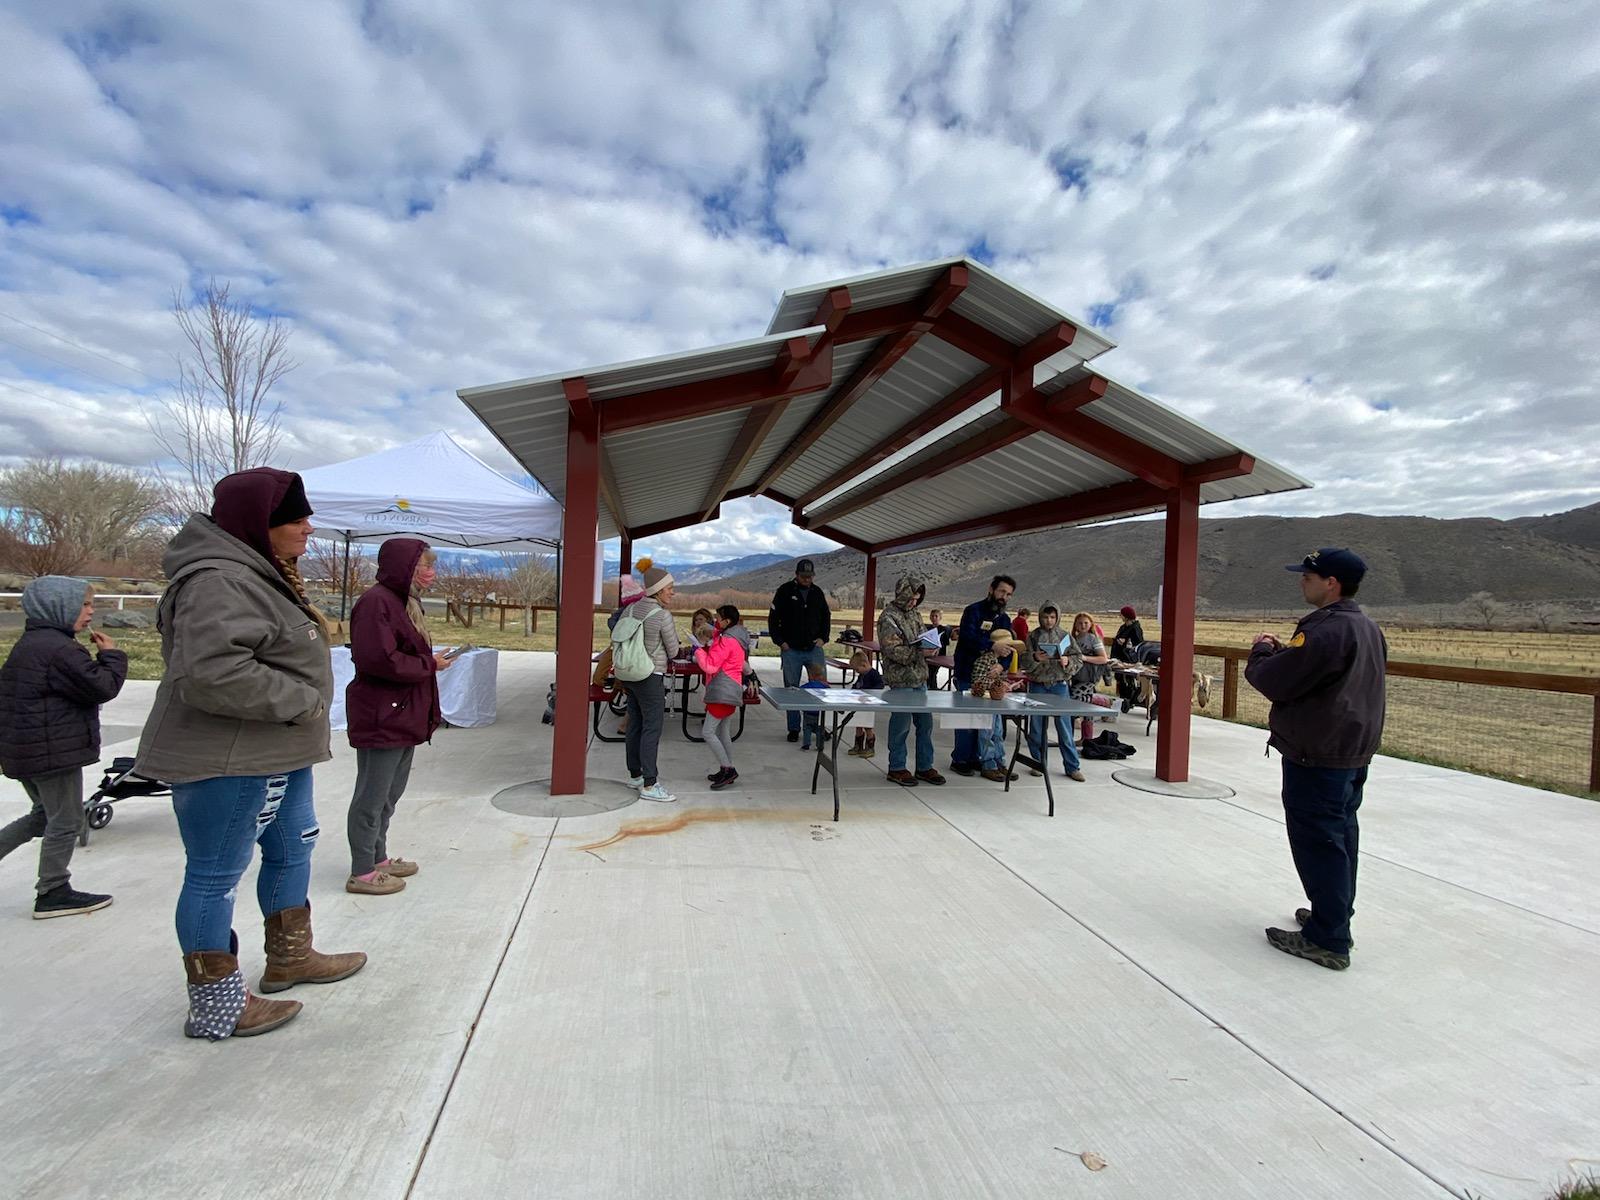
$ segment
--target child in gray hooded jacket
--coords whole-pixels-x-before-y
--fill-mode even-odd
[[[75,891],[71,886],[69,865],[84,817],[82,768],[100,760],[99,705],[118,695],[128,673],[127,657],[106,634],[92,630],[93,655],[75,639],[89,625],[94,613],[92,589],[84,579],[47,575],[29,583],[23,593],[26,628],[0,670],[0,770],[19,781],[32,804],[30,812],[0,829],[0,859],[35,838],[42,839],[33,917],[41,919],[95,911],[111,904],[112,896]]]

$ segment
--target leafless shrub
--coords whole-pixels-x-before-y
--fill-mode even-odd
[[[98,464],[65,465],[61,459],[37,459],[0,473],[0,524],[4,530],[0,551],[7,557],[4,566],[32,575],[72,573],[90,559],[119,557],[142,536],[161,503],[161,489],[151,481],[130,471]]]

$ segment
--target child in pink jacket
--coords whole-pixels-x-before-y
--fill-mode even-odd
[[[701,736],[716,756],[720,769],[708,777],[712,790],[723,790],[739,777],[732,761],[732,720],[744,698],[743,676],[750,646],[748,632],[743,628],[740,611],[730,604],[716,609],[711,639],[708,644],[694,651],[694,659],[705,678],[705,719]]]

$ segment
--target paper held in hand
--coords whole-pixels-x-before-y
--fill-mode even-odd
[[[820,699],[827,702],[842,703],[880,704],[884,703],[883,699],[869,692],[843,689],[818,689],[817,694]]]
[[[940,633],[937,627],[928,627],[918,638],[916,644],[920,647],[938,650],[941,645]]]

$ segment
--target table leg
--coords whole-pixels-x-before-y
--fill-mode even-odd
[[[819,741],[814,768],[811,792],[815,794],[821,771],[825,770],[831,775],[834,806],[833,821],[839,821],[840,808],[839,778],[837,761],[839,744],[845,730],[853,716],[853,712],[836,712],[830,712],[831,728],[825,743]]]
[[[1031,756],[1031,751],[1024,755],[1026,717],[1006,715],[1004,719],[1016,723],[1016,737],[1010,764],[1006,769],[1007,777],[1004,791],[1009,792],[1011,782],[1009,777],[1018,762],[1040,771],[1045,783],[1048,805],[1047,815],[1054,817],[1054,803],[1053,788],[1050,782],[1048,766],[1049,735],[1047,726],[1042,739],[1045,760],[1041,761]]]

